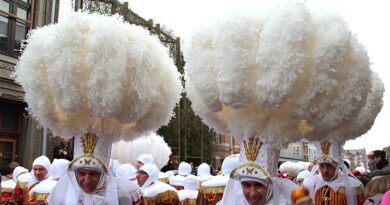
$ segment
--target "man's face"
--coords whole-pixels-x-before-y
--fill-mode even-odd
[[[145,171],[141,170],[138,171],[136,176],[137,180],[139,186],[143,186],[145,182],[149,177],[149,176]]]
[[[301,186],[303,185],[304,179],[302,178],[298,179],[297,178],[297,183],[300,187]]]
[[[313,163],[309,163],[308,168],[307,166],[308,171],[311,171],[314,164]]]
[[[65,138],[62,138],[62,142],[65,146],[66,145],[69,143],[69,140]]]
[[[43,166],[39,165],[35,165],[33,168],[34,175],[37,180],[40,181],[44,180],[45,179],[48,172]]]
[[[137,170],[138,170],[144,165],[141,161],[137,161],[136,166]]]
[[[266,203],[267,191],[267,187],[260,183],[255,181],[242,181],[241,184],[243,192],[245,198],[249,204],[250,205],[262,205]]]
[[[99,183],[101,175],[101,172],[95,170],[89,169],[81,168],[76,171],[76,178],[79,185],[86,193],[92,193],[97,187]]]
[[[319,165],[319,170],[321,174],[324,181],[329,181],[334,177],[336,170],[337,169],[330,164],[328,163],[323,163]]]
[[[383,161],[383,158],[380,156],[374,156],[374,158],[373,159],[375,164],[377,164]]]

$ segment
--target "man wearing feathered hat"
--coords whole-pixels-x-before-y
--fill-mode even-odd
[[[348,169],[343,162],[335,160],[335,157],[331,155],[329,151],[332,144],[326,140],[320,143],[323,155],[315,160],[315,163],[318,167],[319,175],[311,176],[304,181],[304,187],[310,191],[310,195],[313,197],[315,205],[359,205],[364,203],[364,198],[363,187],[362,183],[358,180],[352,177],[348,176]]]
[[[177,190],[173,187],[165,183],[158,181],[158,177],[159,171],[155,164],[145,164],[138,170],[137,177],[138,184],[143,194],[145,205],[163,204],[172,205],[180,203],[178,197]]]
[[[241,146],[240,162],[236,168],[231,172],[229,181],[222,200],[222,205],[230,205],[243,204],[256,205],[273,204],[278,205],[285,204],[289,204],[290,192],[298,186],[291,181],[292,180],[272,178],[268,171],[260,164],[260,157],[258,157],[260,149],[263,143],[257,137],[252,137],[248,140],[244,140]],[[263,156],[267,157],[265,152]]]
[[[54,205],[63,204],[69,205],[74,204],[85,204],[104,205],[108,204],[112,205],[123,204],[135,204],[141,200],[141,194],[138,187],[134,184],[127,180],[115,179],[108,171],[107,164],[109,157],[103,158],[102,151],[107,151],[104,146],[104,142],[100,142],[99,153],[94,154],[94,151],[99,139],[97,135],[90,133],[81,136],[81,141],[84,154],[81,155],[72,160],[68,167],[67,177],[62,177],[57,184],[49,198],[49,203]]]

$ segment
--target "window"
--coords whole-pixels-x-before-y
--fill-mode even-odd
[[[20,132],[19,131],[20,111],[17,107],[6,106],[2,105],[0,111],[0,122],[1,120],[0,127],[0,131],[16,133]]]
[[[21,41],[26,38],[26,35],[30,26],[30,7],[29,0],[0,0],[0,53],[9,56],[14,57],[18,57],[20,53],[19,51],[21,47]]]

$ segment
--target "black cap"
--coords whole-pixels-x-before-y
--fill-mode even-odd
[[[375,150],[374,153],[374,157],[382,157],[384,160],[386,157],[386,152],[381,150]]]

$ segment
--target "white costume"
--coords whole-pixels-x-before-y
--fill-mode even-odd
[[[13,178],[9,180],[1,182],[1,189],[2,193],[5,192],[10,192],[12,193],[14,188],[16,187],[17,182],[17,178],[22,174],[28,173],[28,170],[26,168],[19,166],[15,168],[13,172]]]
[[[169,183],[174,186],[177,190],[180,190],[184,188],[184,181],[186,176],[192,173],[192,169],[191,165],[185,162],[181,162],[179,165],[178,171],[178,175],[176,175],[172,177],[169,178]]]
[[[154,162],[153,156],[150,154],[144,154],[140,155],[137,159],[137,161],[141,162],[145,165],[146,164],[153,164]]]
[[[199,181],[197,177],[193,175],[188,175],[185,180],[184,183],[184,189],[178,191],[178,194],[180,202],[186,204],[196,204],[196,200],[198,196]]]
[[[1,182],[1,188],[2,198],[2,202],[11,201],[13,194],[18,182],[17,179],[20,175],[25,174],[29,174],[28,170],[26,168],[19,166],[15,168],[13,172],[13,178],[9,180]],[[20,182],[19,185],[20,187]]]
[[[49,171],[51,179],[57,180],[62,177],[62,176],[66,174],[67,169],[70,163],[71,162],[65,159],[54,159],[53,163],[52,163]]]
[[[49,171],[50,177],[42,181],[31,189],[28,194],[31,202],[29,203],[42,203],[46,204],[48,203],[48,199],[52,191],[57,183],[59,178],[63,176],[66,172],[68,166],[70,162],[68,160],[64,159],[54,159],[54,160],[50,167]]]
[[[202,182],[206,181],[212,178],[212,175],[210,173],[210,167],[207,163],[203,163],[199,165],[197,172],[198,179],[201,183]]]
[[[49,172],[51,164],[49,159],[45,156],[43,155],[35,159],[32,166],[33,168],[31,171],[31,174],[32,178],[28,183],[28,189],[32,188],[30,187],[34,185],[35,185],[40,182],[35,176],[34,174],[34,167],[39,165],[45,168],[47,172],[46,176],[43,178],[46,179],[50,176],[50,174]],[[43,181],[42,179],[41,181]]]
[[[116,170],[116,177],[126,180],[128,180],[132,181],[136,183],[136,175],[137,171],[135,167],[133,165],[129,164],[121,164]]]
[[[221,171],[222,169],[222,175],[213,176],[211,179],[201,183],[201,186],[199,190],[199,197],[198,204],[215,204],[222,199],[225,188],[229,180],[231,171],[238,165],[239,161],[238,155],[234,154],[229,156],[225,158],[222,164]]]
[[[175,188],[165,183],[158,181],[158,177],[159,171],[156,165],[152,164],[145,164],[139,169],[142,170],[148,174],[148,178],[140,188],[142,192],[144,197],[144,201],[147,205],[164,203],[165,204],[177,204],[179,200],[178,197],[177,192]]]
[[[242,142],[240,152],[240,163],[232,172],[227,186],[223,196],[222,203],[224,205],[248,204],[248,203],[244,196],[241,185],[241,182],[246,181],[256,181],[267,187],[267,192],[265,200],[265,204],[281,205],[290,204],[290,195],[293,190],[298,187],[295,183],[287,179],[272,178],[266,169],[261,164],[262,161],[259,156],[267,157],[266,149],[260,150],[262,143],[257,137],[253,137]],[[261,150],[262,154],[258,155]]]
[[[362,183],[358,180],[352,176],[348,176],[349,170],[345,165],[341,159],[335,160],[340,157],[341,149],[340,151],[341,146],[337,145],[337,141],[332,141],[336,144],[331,148],[332,143],[326,140],[320,143],[320,145],[323,155],[316,159],[315,162],[316,166],[312,168],[312,173],[316,172],[319,165],[324,164],[329,164],[335,168],[335,173],[333,177],[329,180],[325,181],[322,176],[321,173],[317,175],[312,175],[308,177],[304,180],[304,187],[310,191],[310,195],[316,205],[323,204],[334,204],[338,205],[341,204],[356,205],[360,205],[364,203],[365,198],[363,192],[364,191]]]
[[[76,143],[78,138],[82,143],[82,146],[75,146],[76,149],[82,147],[84,154],[77,156],[69,165],[66,177],[61,177],[49,198],[49,204],[58,205],[73,205],[82,203],[84,205],[107,205],[132,204],[140,200],[141,195],[137,186],[129,181],[125,180],[117,179],[108,172],[108,168],[106,164],[109,160],[108,154],[103,154],[108,150],[110,151],[111,146],[104,142],[105,137],[100,141],[97,135],[88,133],[82,136],[76,136],[75,141]],[[100,173],[100,178],[96,188],[90,193],[85,192],[78,182],[76,176],[79,169],[93,170]],[[99,156],[94,154],[95,146],[99,152]],[[75,149],[75,153],[79,151]]]
[[[13,198],[14,201],[18,203],[28,204],[35,203],[36,199],[35,198],[31,198],[29,192],[39,184],[48,179],[49,179],[50,173],[49,174],[50,166],[51,164],[49,159],[45,156],[41,156],[35,159],[32,165],[33,169],[27,174],[21,174],[17,178],[18,181],[14,191]],[[38,167],[36,166],[42,166],[47,172],[45,176],[42,177],[45,179],[39,180],[37,179],[34,173],[34,168]]]
[[[311,175],[310,171],[306,170],[303,170],[299,172],[296,178],[297,182],[301,183],[307,178],[310,176],[311,176]]]
[[[167,174],[163,172],[160,171],[158,177],[158,181],[165,182],[163,183],[169,184],[169,178]]]

